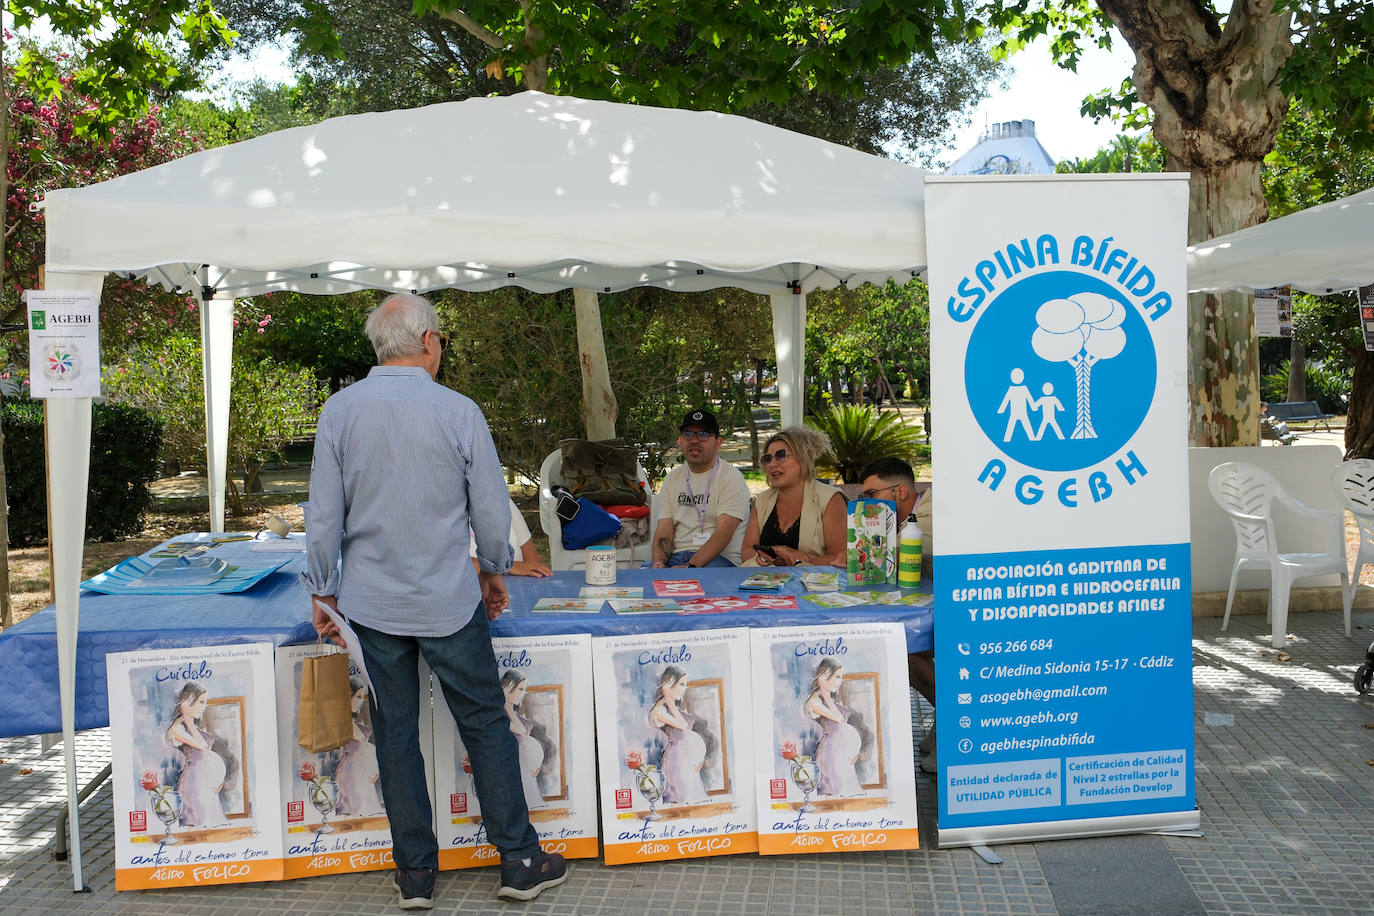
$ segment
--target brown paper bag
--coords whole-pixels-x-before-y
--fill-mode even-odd
[[[353,738],[353,721],[350,702],[349,655],[344,651],[303,657],[302,661],[298,725],[298,742],[303,749],[312,752],[323,752],[338,748]]]

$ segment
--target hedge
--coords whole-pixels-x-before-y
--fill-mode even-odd
[[[89,486],[87,501],[86,538],[105,541],[139,534],[144,528],[144,515],[154,500],[148,484],[157,477],[163,423],[144,410],[123,405],[96,404],[93,408]],[[6,399],[3,406],[4,457],[8,500],[10,547],[21,547],[44,543],[48,540],[44,443],[43,406],[40,400]]]

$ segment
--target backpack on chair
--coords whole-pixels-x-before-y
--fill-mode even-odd
[[[583,498],[602,506],[644,506],[647,502],[645,491],[638,478],[638,458],[636,450],[619,438],[604,440],[569,439],[560,440],[559,446],[562,453],[562,475],[565,483],[575,498]]]

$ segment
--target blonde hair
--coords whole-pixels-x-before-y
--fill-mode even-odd
[[[784,428],[769,438],[764,447],[765,451],[770,450],[774,442],[783,442],[795,457],[802,470],[804,480],[815,476],[816,465],[819,459],[831,451],[831,442],[827,435],[810,427],[798,425]]]

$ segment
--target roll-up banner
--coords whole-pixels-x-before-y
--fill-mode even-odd
[[[940,534],[935,562],[940,846],[952,846],[1158,830],[1195,830],[1188,479],[1185,245],[1188,195],[1186,174],[927,178],[928,250],[932,331],[933,475],[940,491],[933,522]]]

